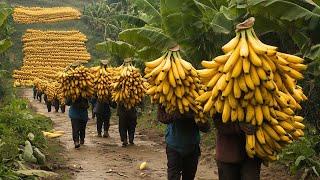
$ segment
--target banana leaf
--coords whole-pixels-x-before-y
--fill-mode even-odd
[[[138,17],[132,15],[126,14],[122,14],[118,15],[112,16],[116,19],[120,21],[124,21],[130,24],[134,25],[138,27],[142,27],[148,22],[146,22],[142,19]]]
[[[161,51],[165,49],[166,49],[174,44],[172,40],[165,34],[163,32],[161,29],[153,27],[143,27],[141,28],[133,28],[122,31],[119,35],[119,39],[123,41],[127,42],[135,46],[140,49],[146,46],[158,48]]]
[[[156,24],[160,25],[161,23],[161,16],[160,12],[156,9],[156,7],[147,0],[133,0],[132,2],[138,9],[139,10],[147,14],[152,17],[148,23],[151,24]]]
[[[122,41],[113,41],[109,39],[107,39],[107,41],[100,43],[96,44],[96,49],[99,51],[103,52],[123,58],[133,57],[134,56],[136,51],[134,46],[132,46],[132,45]]]

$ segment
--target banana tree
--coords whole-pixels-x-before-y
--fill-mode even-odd
[[[7,26],[8,20],[9,17],[12,12],[11,8],[9,7],[5,4],[4,3],[0,3],[0,54],[1,54],[8,50],[12,45],[12,43],[9,36],[12,32],[12,29],[9,27],[11,26]]]

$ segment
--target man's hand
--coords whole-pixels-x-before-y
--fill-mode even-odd
[[[256,127],[251,124],[243,122],[240,122],[239,124],[240,128],[244,133],[248,135],[251,135],[255,134],[256,130]]]

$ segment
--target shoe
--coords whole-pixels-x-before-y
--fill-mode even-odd
[[[127,142],[123,142],[122,145],[122,147],[125,147],[129,144]]]
[[[80,148],[80,146],[79,142],[75,142],[74,144],[76,149]]]
[[[80,144],[83,145],[84,145],[84,140],[80,140]]]
[[[101,133],[99,133],[98,132],[97,137],[102,137]]]
[[[130,145],[134,145],[134,142],[132,141],[128,143],[130,143]]]
[[[110,137],[108,132],[105,132],[103,135],[104,138],[109,138]]]

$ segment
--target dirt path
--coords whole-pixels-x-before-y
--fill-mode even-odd
[[[87,133],[85,141],[85,145],[78,150],[74,149],[74,147],[71,136],[71,124],[66,112],[65,114],[52,112],[48,113],[45,105],[32,99],[32,90],[28,89],[23,91],[24,97],[28,99],[37,113],[50,117],[54,123],[54,128],[57,130],[62,130],[66,132],[65,136],[60,137],[61,144],[65,147],[65,157],[68,161],[67,164],[71,169],[75,169],[74,179],[85,180],[100,180],[105,179],[109,180],[136,179],[143,179],[162,180],[166,179],[166,155],[163,146],[155,142],[145,140],[144,135],[138,132],[136,133],[135,146],[129,146],[126,148],[122,148],[121,145],[118,131],[118,127],[116,123],[116,116],[112,115],[110,130],[110,134],[111,138],[100,138],[96,137],[95,122],[94,120],[89,120],[87,128]],[[198,166],[197,179],[200,180],[211,180],[218,179],[216,174],[215,167],[210,167],[202,163]],[[142,171],[138,170],[139,164],[144,161],[148,161],[149,170]]]

